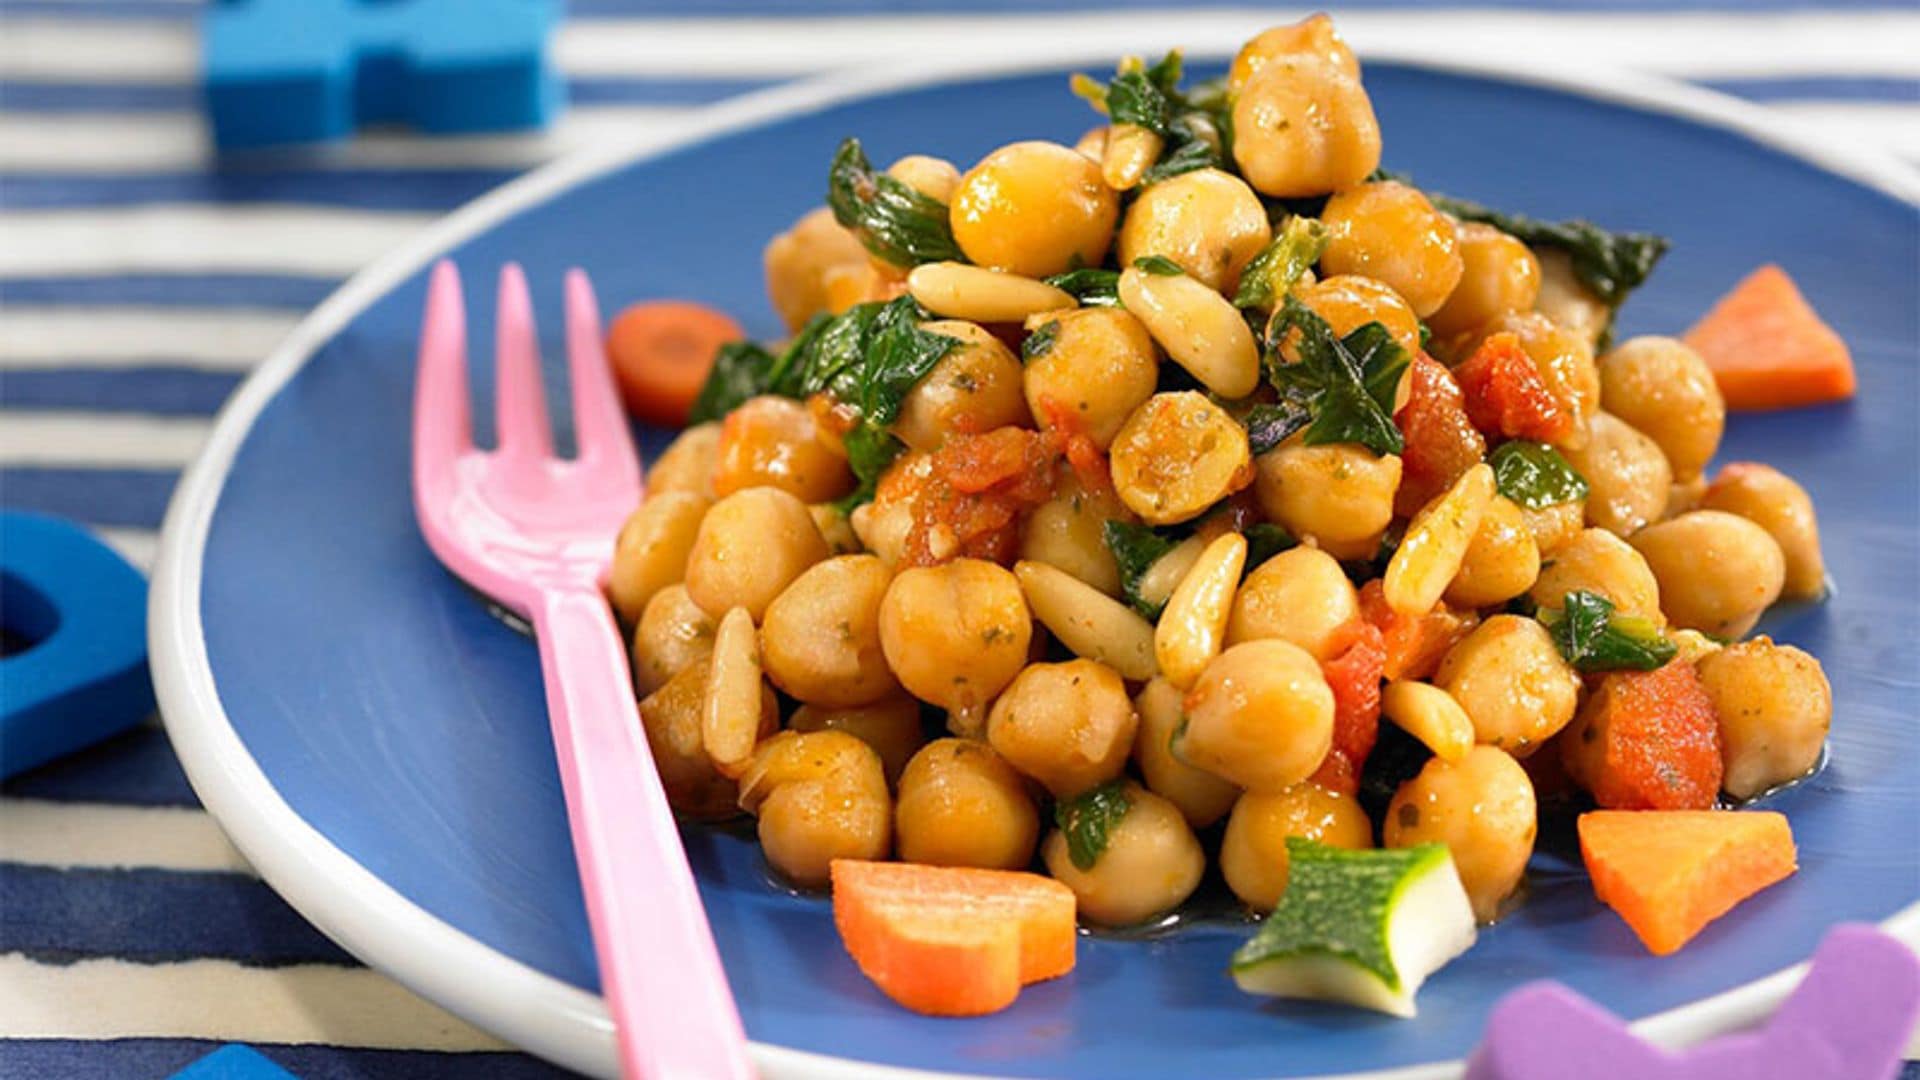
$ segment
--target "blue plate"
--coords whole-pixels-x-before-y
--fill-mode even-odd
[[[560,359],[560,277],[568,266],[588,267],[608,308],[640,297],[685,296],[737,312],[762,336],[778,332],[763,297],[758,255],[767,238],[821,198],[827,157],[843,134],[859,133],[878,161],[921,150],[964,163],[1015,137],[1072,141],[1091,119],[1055,66],[982,75],[878,74],[777,93],[719,111],[698,133],[557,166],[483,200],[346,286],[241,393],[177,496],[156,585],[151,642],[167,721],[198,790],[250,859],[298,908],[354,952],[465,1016],[539,1053],[601,1075],[614,1068],[550,745],[535,647],[435,564],[410,511],[408,433],[414,345],[428,260],[444,249],[466,269],[476,343],[490,338],[489,281],[500,262],[522,261],[535,288],[550,361]],[[1920,748],[1911,720],[1920,660],[1919,424],[1915,423],[1920,248],[1910,175],[1863,157],[1791,142],[1747,109],[1701,92],[1629,78],[1497,78],[1398,58],[1371,61],[1367,74],[1393,167],[1436,189],[1547,216],[1577,215],[1672,236],[1675,251],[1623,317],[1625,333],[1680,331],[1755,265],[1779,261],[1854,348],[1863,392],[1853,404],[1732,420],[1722,459],[1763,458],[1795,474],[1816,497],[1836,596],[1777,618],[1766,629],[1823,657],[1837,695],[1831,766],[1777,800],[1800,840],[1800,874],[1743,905],[1675,957],[1653,959],[1594,897],[1576,862],[1538,856],[1527,904],[1427,985],[1414,1021],[1243,996],[1223,971],[1245,927],[1200,924],[1153,940],[1086,939],[1072,977],[1031,988],[1004,1014],[965,1022],[922,1019],[888,1004],[842,954],[824,899],[793,896],[770,882],[748,835],[696,828],[684,834],[746,1025],[770,1074],[901,1076],[850,1063],[1021,1077],[1305,1076],[1445,1063],[1466,1054],[1499,995],[1529,979],[1553,977],[1672,1038],[1690,1038],[1746,1020],[1770,1001],[1832,923],[1891,920],[1911,932],[1920,877]]]

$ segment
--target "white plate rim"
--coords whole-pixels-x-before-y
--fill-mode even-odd
[[[199,798],[262,878],[306,918],[357,958],[467,1021],[548,1060],[593,1076],[618,1075],[611,1024],[601,999],[484,945],[407,899],[327,839],[284,801],[242,743],[221,705],[205,646],[199,607],[201,566],[212,516],[234,457],[262,410],[314,352],[366,308],[445,251],[512,215],[613,170],[701,141],[832,105],[946,82],[1111,62],[1115,49],[1101,45],[1042,43],[993,56],[952,56],[810,79],[747,95],[617,144],[581,151],[545,165],[465,205],[353,276],[301,322],[230,398],[170,500],[153,577],[148,617],[149,650],[157,696],[170,739]],[[1456,57],[1412,39],[1361,40],[1363,57],[1507,83],[1542,87],[1730,131],[1907,202],[1920,206],[1920,171],[1868,148],[1845,144],[1770,110],[1715,92],[1650,74],[1501,57],[1497,61]],[[1633,1029],[1661,1044],[1682,1045],[1752,1023],[1782,998],[1806,970],[1803,964],[1637,1022]],[[782,1080],[965,1080],[961,1074],[895,1067],[755,1042],[754,1058],[765,1076]],[[1344,1080],[1435,1080],[1462,1072],[1457,1060],[1343,1075]],[[1237,40],[1225,26],[1206,24],[1187,55],[1217,61],[1231,55]],[[1920,949],[1920,901],[1887,918],[1881,927]],[[1148,52],[1154,44],[1144,26],[1134,48]]]

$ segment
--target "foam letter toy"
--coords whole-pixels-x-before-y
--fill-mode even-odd
[[[295,1080],[293,1075],[250,1047],[238,1044],[228,1044],[200,1059],[172,1076],[169,1080]]]
[[[211,6],[202,25],[205,96],[217,145],[230,149],[338,139],[367,124],[400,123],[428,133],[470,133],[543,127],[558,109],[561,89],[547,58],[547,42],[559,17],[559,0],[221,0]]]
[[[60,518],[22,512],[0,513],[0,623],[7,635],[6,650],[0,657],[0,777],[10,776],[86,746],[138,723],[153,712],[154,698],[146,663],[146,582],[140,573],[95,537]]]
[[[1834,928],[1823,940],[1803,981],[1777,1013],[1759,1030],[1718,1038],[1681,1052],[1664,1051],[1639,1039],[1621,1020],[1558,983],[1542,982],[1520,987],[1496,1005],[1484,1041],[1469,1060],[1465,1080],[1726,1080],[1790,1080],[1819,1077],[1888,1080],[1896,1075],[1904,1045],[1920,1013],[1920,960],[1900,941],[1872,927],[1848,923]]]

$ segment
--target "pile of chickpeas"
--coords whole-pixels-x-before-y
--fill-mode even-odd
[[[1232,61],[1230,161],[1143,185],[1160,137],[1129,124],[1092,130],[1074,146],[1026,140],[998,148],[964,172],[937,157],[904,157],[888,174],[946,206],[963,261],[894,266],[871,255],[821,207],[766,248],[768,293],[787,323],[909,293],[956,344],[910,392],[890,430],[906,446],[868,502],[846,515],[834,505],[855,487],[831,399],[752,398],[723,419],[686,429],[651,468],[648,497],[619,535],[609,591],[628,626],[642,721],[674,807],[696,820],[752,813],[768,863],[795,884],[820,886],[834,857],[1046,870],[1073,888],[1084,921],[1116,927],[1155,919],[1183,904],[1216,858],[1230,890],[1256,911],[1270,910],[1286,887],[1288,836],[1352,847],[1448,843],[1478,915],[1491,920],[1518,887],[1538,829],[1537,784],[1564,787],[1580,763],[1560,732],[1601,722],[1608,676],[1572,669],[1525,601],[1550,609],[1583,589],[1665,629],[1715,705],[1727,795],[1751,797],[1815,765],[1831,716],[1831,691],[1816,659],[1765,637],[1735,643],[1777,599],[1818,597],[1824,577],[1814,509],[1798,483],[1764,464],[1730,463],[1708,478],[1726,412],[1707,365],[1678,339],[1640,336],[1595,354],[1612,315],[1557,251],[1537,251],[1491,226],[1452,220],[1409,184],[1375,180],[1382,139],[1356,60],[1324,15],[1257,35]],[[1422,489],[1400,460],[1356,444],[1306,445],[1299,434],[1256,456],[1233,406],[1265,393],[1257,334],[1230,301],[1242,271],[1276,234],[1273,199],[1324,196],[1325,255],[1290,291],[1340,335],[1378,321],[1405,350],[1456,363],[1494,333],[1512,333],[1573,427],[1556,447],[1591,488],[1586,499],[1529,510],[1502,496],[1484,462]],[[1323,667],[1345,644],[1387,536],[1399,537],[1378,584],[1394,616],[1447,619],[1454,637],[1437,662],[1383,686],[1383,716],[1435,750],[1376,824],[1327,766],[1337,705]],[[1058,435],[1096,453],[1045,465],[1046,498],[1019,507],[995,559],[974,556],[939,515],[942,449],[1007,428]],[[1119,780],[1129,806],[1091,867],[1076,864],[1045,806]],[[1102,536],[1108,520],[1193,530],[1139,577],[1137,596],[1165,608],[1155,622],[1122,600],[1122,575]],[[1102,264],[1119,268],[1118,306],[1080,306],[1046,276]],[[1299,544],[1250,567],[1247,527],[1281,525]],[[1023,364],[1021,340],[1044,327],[1052,344]],[[1173,260],[1185,273],[1161,275],[1134,266],[1148,255]]]

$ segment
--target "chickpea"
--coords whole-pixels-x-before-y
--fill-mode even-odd
[[[1032,633],[1032,620],[1019,584],[1011,572],[993,563],[971,559],[958,559],[938,566],[907,569],[896,575],[882,599],[880,622],[881,643],[888,662],[900,682],[917,698],[960,715],[964,726],[975,726],[984,718],[987,706],[1025,666]]]
[[[1560,249],[1543,249],[1535,252],[1540,268],[1540,288],[1533,307],[1560,327],[1581,339],[1591,351],[1611,323],[1613,308],[1589,290],[1574,272],[1570,255]]]
[[[938,157],[917,154],[902,157],[888,167],[887,174],[924,195],[943,203],[949,203],[960,183],[960,172],[951,162]]]
[[[1762,463],[1738,462],[1724,466],[1701,498],[1700,507],[1735,514],[1757,523],[1773,537],[1784,555],[1786,572],[1782,595],[1788,598],[1804,599],[1818,597],[1826,590],[1825,571],[1814,507],[1806,490],[1784,474]]]
[[[1132,516],[1111,491],[1087,491],[1070,469],[1063,469],[1056,483],[1054,497],[1030,511],[1022,530],[1020,558],[1052,565],[1108,595],[1120,596],[1121,584],[1118,566],[1104,539],[1103,525],[1109,520],[1128,520]]]
[[[1171,740],[1183,719],[1183,694],[1163,678],[1156,678],[1147,683],[1133,701],[1139,720],[1132,756],[1148,789],[1173,803],[1194,829],[1206,828],[1226,815],[1239,795],[1239,788],[1214,774],[1182,762],[1172,753]]]
[[[1259,196],[1240,179],[1219,169],[1207,168],[1184,173],[1146,186],[1127,210],[1118,239],[1120,264],[1127,267],[1144,256],[1163,256],[1180,265],[1192,277],[1217,291],[1232,292],[1245,265],[1265,248],[1271,237],[1271,228]]]
[[[831,707],[859,706],[877,701],[899,690],[882,650],[879,631],[879,608],[892,576],[876,555],[856,554],[829,558],[806,569],[767,607],[760,631],[765,672],[777,687],[801,701]]]
[[[851,524],[848,514],[832,502],[808,505],[808,511],[828,550],[831,555],[853,554],[862,551],[862,546]]]
[[[1601,399],[1607,411],[1654,440],[1668,460],[1676,482],[1697,478],[1718,447],[1725,424],[1725,404],[1711,371],[1698,353],[1676,338],[1643,335],[1620,344],[1600,358]]]
[[[1670,485],[1662,519],[1669,518],[1700,508],[1708,485],[1704,473],[1684,481],[1677,480]]]
[[[1313,775],[1331,748],[1333,696],[1315,659],[1299,647],[1274,638],[1234,644],[1209,663],[1185,699],[1187,726],[1174,740],[1173,751],[1180,759],[1253,791],[1280,791]]]
[[[1297,286],[1293,294],[1326,322],[1333,333],[1343,337],[1371,322],[1377,322],[1386,328],[1397,344],[1411,353],[1420,350],[1420,322],[1413,309],[1391,286],[1370,277],[1344,274]]]
[[[1532,311],[1540,289],[1541,273],[1539,261],[1523,242],[1492,226],[1476,222],[1456,223],[1456,232],[1463,270],[1458,284],[1445,303],[1428,320],[1434,334],[1445,336],[1470,332],[1486,322],[1510,312]]]
[[[1119,307],[1092,307],[1040,317],[1054,326],[1052,346],[1028,360],[1024,374],[1024,392],[1028,408],[1044,429],[1073,428],[1063,434],[1084,433],[1101,450],[1107,450],[1129,416],[1155,392],[1160,358],[1152,338],[1137,318]]]
[[[1584,446],[1562,448],[1568,463],[1587,481],[1590,489],[1586,502],[1587,522],[1626,538],[1664,513],[1673,476],[1668,462],[1658,444],[1619,418],[1603,412],[1594,414]]]
[[[1552,560],[1543,562],[1541,571],[1529,593],[1538,608],[1562,608],[1566,594],[1577,591],[1593,592],[1609,600],[1620,613],[1647,618],[1664,625],[1659,582],[1641,554],[1613,533],[1597,528],[1587,528],[1553,551]]]
[[[1380,165],[1381,136],[1371,103],[1358,77],[1338,64],[1314,55],[1291,54],[1272,58],[1250,74],[1236,96],[1232,111],[1233,155],[1247,181],[1262,194],[1286,198],[1326,194],[1359,184]]]
[[[1075,265],[1098,266],[1105,257],[1118,214],[1118,194],[1104,184],[1099,164],[1074,150],[1048,142],[1032,141],[1009,144],[991,153],[963,176],[950,206],[954,237],[970,262],[1039,279],[1065,271]]]
[[[868,255],[860,241],[848,230],[838,224],[829,208],[822,206],[807,213],[787,231],[776,236],[766,247],[763,258],[768,296],[790,330],[798,330],[815,314],[828,309],[826,275],[835,268],[864,266]]]
[[[773,600],[807,568],[827,557],[826,545],[805,504],[791,494],[774,487],[755,487],[736,492],[714,504],[702,521],[688,558],[685,580],[688,596],[704,611],[716,617],[735,605],[745,608],[757,624]]]
[[[723,423],[713,488],[720,497],[750,487],[766,485],[781,488],[805,502],[821,502],[840,497],[852,489],[854,479],[844,456],[827,447],[809,409],[798,401],[770,395],[752,398],[727,415]]]
[[[1039,833],[1039,816],[1023,778],[988,745],[972,739],[942,738],[929,743],[913,756],[901,777],[895,819],[899,858],[913,863],[1019,870],[1031,864]]]
[[[911,449],[930,451],[938,449],[953,433],[975,434],[1006,426],[1030,426],[1031,421],[1023,395],[1023,373],[1020,362],[1004,344],[976,324],[954,320],[922,323],[923,330],[957,339],[958,343],[906,394],[892,429]]]
[[[1584,498],[1550,505],[1539,509],[1521,508],[1521,514],[1534,539],[1540,555],[1544,557],[1555,552],[1564,544],[1578,536],[1583,531],[1585,520],[1585,505]]]
[[[1270,28],[1248,40],[1237,53],[1229,70],[1228,85],[1233,92],[1239,92],[1255,74],[1273,60],[1301,55],[1316,56],[1357,80],[1361,77],[1359,64],[1353,53],[1335,29],[1332,18],[1319,12],[1297,23]]]
[[[1404,784],[1391,800],[1383,825],[1383,839],[1387,847],[1408,847],[1427,842],[1446,843],[1477,918],[1485,924],[1498,918],[1504,901],[1518,889],[1537,834],[1537,809],[1534,788],[1525,770],[1507,753],[1491,746],[1477,746],[1458,764],[1432,758],[1416,777]]]
[[[1527,757],[1574,719],[1582,684],[1579,676],[1561,657],[1546,629],[1537,621],[1522,616],[1503,614],[1485,620],[1445,655],[1432,683],[1457,700],[1472,722],[1477,742],[1499,748],[1517,757]]]
[[[1062,663],[1035,663],[1021,672],[994,703],[987,724],[987,742],[1009,763],[1044,786],[1057,797],[1072,797],[1120,774],[1134,739],[1137,719],[1121,678],[1112,668],[1092,660],[1078,659]]]
[[[848,519],[853,532],[866,549],[879,557],[891,569],[897,566],[904,553],[907,538],[913,527],[916,507],[932,480],[932,454],[907,450],[882,475],[872,501],[855,509]]]
[[[686,492],[710,500],[716,497],[714,478],[717,467],[722,424],[716,420],[688,427],[676,437],[654,462],[646,477],[646,488],[648,496],[657,496],[671,492]]]
[[[1460,568],[1444,594],[1446,602],[1456,607],[1481,608],[1501,604],[1528,591],[1539,577],[1541,561],[1538,545],[1519,506],[1507,499],[1496,495],[1484,514]]]
[[[712,654],[717,622],[691,601],[684,586],[676,584],[660,590],[647,603],[634,632],[631,649],[636,691],[643,696],[656,692],[681,671]]]
[[[623,623],[636,623],[648,602],[659,590],[682,581],[689,551],[700,521],[710,504],[708,499],[682,491],[651,495],[628,518],[617,535],[608,581],[608,591],[614,608]]]
[[[897,692],[870,704],[838,707],[803,704],[789,718],[788,729],[804,733],[825,730],[843,731],[865,741],[879,755],[889,784],[897,784],[909,759],[922,747],[925,741],[919,701],[902,692]]]
[[[1359,444],[1331,444],[1307,446],[1298,435],[1255,459],[1255,496],[1265,516],[1298,537],[1311,540],[1335,558],[1367,559],[1379,551],[1381,537],[1393,517],[1394,499],[1402,473],[1402,460],[1396,455],[1377,455]]]
[[[1271,912],[1278,904],[1288,884],[1290,865],[1286,844],[1288,837],[1298,837],[1354,851],[1373,847],[1373,826],[1355,797],[1306,781],[1278,792],[1243,794],[1234,805],[1222,842],[1219,864],[1230,888],[1243,903],[1258,912]]]
[[[1798,648],[1777,644],[1764,636],[1722,648],[1701,659],[1697,668],[1701,683],[1714,704],[1719,720],[1720,743],[1724,767],[1722,787],[1735,798],[1749,798],[1809,772],[1817,764],[1832,719],[1832,690],[1819,661]]]
[[[1341,631],[1360,616],[1357,593],[1338,562],[1324,551],[1304,546],[1291,548],[1269,558],[1247,576],[1236,595],[1226,633],[1227,645],[1263,639],[1279,639],[1297,646],[1321,662],[1332,658],[1341,648]]]
[[[805,733],[784,731],[761,743],[740,783],[740,805],[758,818],[757,835],[769,865],[803,888],[826,885],[833,859],[884,859],[890,847],[892,810],[881,760],[869,745],[847,732],[828,730]]]
[[[1245,429],[1226,411],[1197,391],[1154,394],[1129,417],[1111,446],[1111,470],[1119,499],[1144,521],[1156,525],[1173,524],[1192,519],[1223,498],[1249,485],[1254,475]]]
[[[1108,832],[1106,846],[1091,868],[1083,870],[1072,862],[1065,834],[1055,829],[1043,844],[1043,858],[1050,874],[1074,891],[1079,915],[1088,922],[1111,926],[1136,925],[1169,911],[1185,901],[1197,887],[1205,870],[1205,854],[1190,828],[1174,804],[1128,781],[1123,790],[1129,808]]]
[[[1745,518],[1715,510],[1698,510],[1645,528],[1631,538],[1631,545],[1640,553],[1658,581],[1663,612],[1676,625],[1724,638],[1744,636],[1782,592],[1786,565],[1780,546],[1764,528]]]
[[[1454,358],[1463,359],[1488,337],[1501,332],[1513,332],[1558,405],[1574,418],[1573,432],[1557,443],[1563,450],[1579,446],[1587,437],[1589,424],[1600,407],[1601,395],[1599,377],[1590,342],[1577,333],[1567,330],[1537,312],[1507,312],[1482,325],[1477,331],[1453,340],[1461,346]]]
[[[709,677],[709,661],[705,657],[691,664],[639,703],[637,710],[669,803],[677,814],[695,820],[716,820],[732,816],[737,812],[735,783],[717,771],[707,753],[702,739],[703,711]],[[770,734],[778,727],[778,706],[770,690],[763,693],[761,733]]]
[[[1375,181],[1336,193],[1321,212],[1330,237],[1320,265],[1328,275],[1359,274],[1382,281],[1406,300],[1418,316],[1433,315],[1453,292],[1464,271],[1453,222],[1434,208],[1423,193],[1397,181]]]

